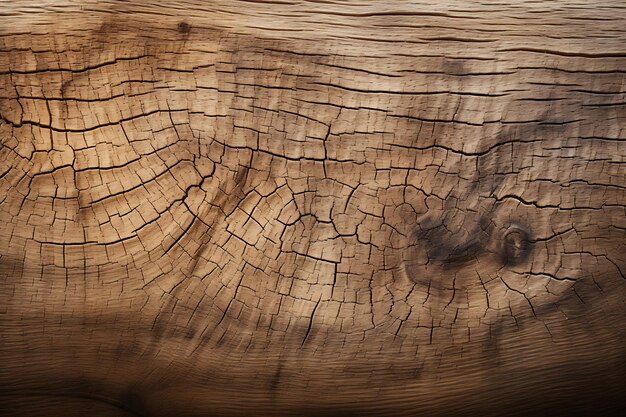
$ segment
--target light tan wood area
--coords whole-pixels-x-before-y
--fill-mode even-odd
[[[25,1],[0,1],[0,414],[4,416],[412,416],[611,415],[626,399],[626,198],[625,141],[626,7],[625,1],[364,1]]]

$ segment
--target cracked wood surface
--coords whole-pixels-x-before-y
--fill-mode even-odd
[[[625,141],[626,5],[623,1],[418,2],[250,1],[20,1],[0,3],[0,411],[1,415],[127,416],[374,415],[386,416],[515,415],[607,415],[623,404],[626,369],[626,198]]]

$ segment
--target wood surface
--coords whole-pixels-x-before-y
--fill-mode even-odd
[[[626,379],[626,87],[626,3],[622,1],[259,1],[19,1],[0,1],[0,414],[6,416],[446,416],[611,415],[624,406]]]

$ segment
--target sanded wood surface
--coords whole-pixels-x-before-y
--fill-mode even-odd
[[[607,1],[127,1],[18,1],[0,1],[0,414],[10,416],[332,416],[579,415],[608,415],[623,404],[626,369],[626,109],[626,1]]]

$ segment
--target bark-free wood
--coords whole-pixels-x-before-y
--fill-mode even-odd
[[[626,3],[567,1],[466,2],[196,1],[2,2],[0,8],[0,409],[2,415],[186,416],[377,415],[606,415],[623,403],[626,335],[625,139]]]

